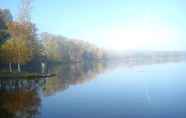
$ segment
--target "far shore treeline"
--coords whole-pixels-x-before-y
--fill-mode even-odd
[[[46,32],[38,34],[37,30],[37,26],[31,21],[30,13],[31,9],[32,0],[21,0],[20,10],[18,16],[14,19],[12,15],[8,9],[0,9],[0,65],[1,69],[6,68],[11,72],[16,71],[21,73],[22,68],[29,68],[36,67],[40,69],[41,63],[71,63],[85,61],[85,60],[92,61],[100,60],[104,58],[104,53],[103,49],[98,48],[90,43],[80,40],[74,39],[70,39],[66,37],[52,34]]]

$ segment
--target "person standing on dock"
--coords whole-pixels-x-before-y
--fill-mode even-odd
[[[41,62],[41,73],[44,74],[45,72],[45,70],[46,66],[44,62]]]

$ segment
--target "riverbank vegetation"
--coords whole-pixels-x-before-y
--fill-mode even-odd
[[[37,26],[31,20],[31,16],[32,0],[21,0],[21,3],[18,16],[14,17],[14,19],[12,15],[8,9],[0,9],[0,64],[1,70],[6,68],[11,73],[15,71],[18,72],[22,72],[23,69],[28,70],[41,70],[41,63],[74,63],[84,61],[86,60],[91,61],[101,60],[105,57],[103,49],[98,48],[90,43],[81,40],[66,38],[68,37],[54,35],[46,32],[38,34],[37,30]]]

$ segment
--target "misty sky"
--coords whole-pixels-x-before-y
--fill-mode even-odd
[[[71,38],[75,38],[79,39],[86,40],[99,46],[104,48],[118,50],[133,50],[137,49],[144,50],[181,50],[186,49],[186,2],[183,0],[34,0],[33,8],[32,13],[32,20],[37,26],[40,32],[48,32],[63,35]],[[9,8],[15,17],[18,10],[19,0],[0,0],[0,8]]]

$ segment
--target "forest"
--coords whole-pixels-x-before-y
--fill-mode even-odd
[[[11,72],[22,72],[23,68],[30,68],[34,67],[39,68],[41,67],[41,63],[53,64],[54,63],[75,63],[85,61],[96,61],[101,60],[105,57],[104,50],[88,42],[82,41],[84,40],[74,39],[68,38],[64,36],[56,35],[46,32],[38,33],[37,25],[32,22],[31,17],[32,0],[21,0],[19,12],[16,17],[12,15],[9,9],[0,9],[0,64],[1,70],[5,70]]]

